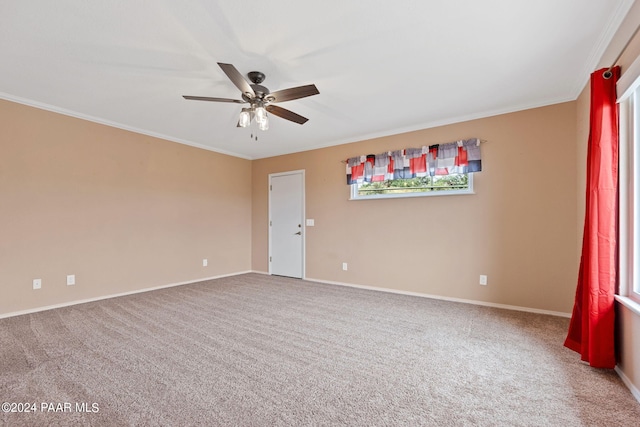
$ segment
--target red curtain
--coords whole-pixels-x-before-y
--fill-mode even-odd
[[[598,70],[591,75],[591,95],[590,128],[587,159],[586,206],[581,259],[574,307],[565,346],[581,354],[581,359],[598,368],[614,368],[616,364],[614,344],[614,296],[616,291],[617,271],[618,175],[618,108],[616,102],[616,85],[620,72],[620,67],[613,67],[609,78],[604,77],[607,69]]]

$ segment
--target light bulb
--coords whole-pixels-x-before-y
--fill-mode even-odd
[[[265,131],[269,129],[268,117],[265,115],[263,120],[257,123],[260,130]]]
[[[259,106],[255,108],[256,121],[259,123],[257,124],[259,124],[265,120],[267,115],[266,112],[265,108],[263,106]]]
[[[251,118],[250,114],[248,110],[243,108],[240,114],[239,119],[239,123],[238,121],[239,126],[244,128],[249,126]]]

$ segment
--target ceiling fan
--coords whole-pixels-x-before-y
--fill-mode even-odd
[[[239,127],[248,127],[255,116],[259,129],[268,130],[268,121],[267,112],[284,119],[303,125],[308,119],[291,111],[272,104],[292,100],[319,94],[318,88],[313,84],[286,89],[273,92],[261,85],[266,76],[262,72],[256,71],[249,72],[247,75],[251,83],[250,84],[232,64],[218,63],[221,69],[241,92],[242,100],[224,98],[184,95],[183,98],[190,100],[236,103],[241,104],[249,104],[249,108],[242,108],[237,125]]]

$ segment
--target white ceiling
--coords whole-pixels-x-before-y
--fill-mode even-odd
[[[211,150],[254,159],[339,144],[572,100],[577,97],[634,0],[402,0],[398,1],[332,0],[316,1],[284,0],[156,0],[152,1],[112,0],[1,0],[0,5],[0,98],[11,100]],[[240,99],[240,93],[218,66],[217,62],[233,63],[242,74],[258,69],[268,76],[263,84],[272,91],[315,83],[321,94],[278,104],[310,119],[304,126],[271,116],[269,131],[259,133],[259,141],[250,139],[251,130],[236,127],[240,104],[187,101],[181,95],[197,95]]]

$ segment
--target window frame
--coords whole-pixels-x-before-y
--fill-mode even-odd
[[[619,281],[618,300],[640,314],[640,57],[632,65],[617,84],[619,110]]]
[[[473,178],[474,172],[466,173],[468,177],[468,187],[464,189],[454,190],[441,190],[435,191],[413,192],[407,193],[385,194],[359,195],[358,192],[358,183],[350,184],[350,196],[349,200],[369,200],[386,199],[405,198],[424,197],[447,196],[451,196],[475,194],[473,183]]]

